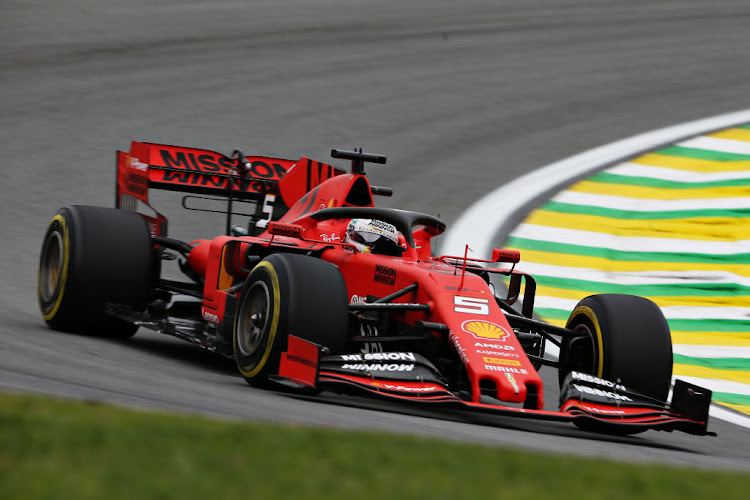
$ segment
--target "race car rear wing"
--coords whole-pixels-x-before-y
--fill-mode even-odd
[[[199,195],[207,195],[227,202],[227,235],[231,227],[231,215],[240,213],[234,211],[233,201],[255,203],[254,214],[242,214],[250,217],[249,232],[255,234],[262,232],[270,221],[279,219],[299,198],[325,180],[345,172],[330,165],[304,158],[298,161],[259,156],[247,156],[238,149],[229,157],[215,151],[133,141],[129,152],[117,151],[116,208],[139,213],[148,221],[152,235],[167,236],[167,219],[149,204],[149,189],[157,189],[184,192]]]

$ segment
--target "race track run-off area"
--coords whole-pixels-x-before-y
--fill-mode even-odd
[[[554,325],[565,326],[570,312],[583,297],[599,293],[623,293],[647,297],[659,305],[668,321],[672,335],[674,359],[673,376],[713,390],[713,415],[749,427],[750,394],[750,245],[750,124],[739,125],[681,140],[599,168],[596,172],[551,195],[508,233],[503,246],[521,251],[522,261],[516,268],[534,276],[538,284],[534,313]]]

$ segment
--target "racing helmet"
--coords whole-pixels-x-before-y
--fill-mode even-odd
[[[359,252],[401,256],[404,250],[399,244],[399,239],[397,230],[393,225],[379,220],[371,219],[352,219],[347,226],[345,237],[345,243],[354,246]]]

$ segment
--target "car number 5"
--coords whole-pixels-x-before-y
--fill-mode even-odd
[[[267,227],[269,222],[273,220],[273,205],[276,196],[272,194],[265,195],[263,206],[262,209],[262,213],[267,214],[267,218],[256,221],[256,227],[261,228]]]
[[[489,300],[487,299],[459,296],[454,296],[454,311],[457,312],[474,314],[485,315],[489,315]]]

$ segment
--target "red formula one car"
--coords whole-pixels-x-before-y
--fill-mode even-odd
[[[229,157],[207,150],[134,142],[129,153],[117,152],[116,208],[71,206],[61,209],[48,226],[41,253],[38,288],[43,319],[54,329],[128,338],[141,326],[181,338],[235,360],[242,377],[253,386],[283,388],[312,394],[325,390],[522,417],[572,422],[582,428],[621,434],[654,429],[706,435],[711,391],[677,380],[670,403],[666,402],[671,384],[672,352],[669,328],[659,308],[646,298],[624,295],[593,295],[579,302],[564,329],[533,319],[534,278],[515,270],[519,252],[495,249],[490,260],[433,255],[433,238],[446,229],[441,219],[423,213],[374,207],[373,196],[391,196],[392,189],[371,185],[364,173],[364,163],[386,163],[386,157],[354,151],[332,150],[332,157],[351,160],[351,172],[305,158],[296,161],[248,156],[238,150]],[[226,235],[188,243],[167,237],[167,219],[148,204],[151,189],[181,190],[186,209],[205,199],[226,202]],[[560,397],[559,411],[544,410],[544,386],[537,370],[546,365],[559,371]],[[176,280],[162,276],[162,263],[175,260],[185,278]],[[505,276],[508,297],[497,297],[490,276]],[[560,359],[545,359],[546,341],[559,345]],[[250,217],[247,227],[232,226],[232,215]],[[511,307],[523,295],[522,306]]]

